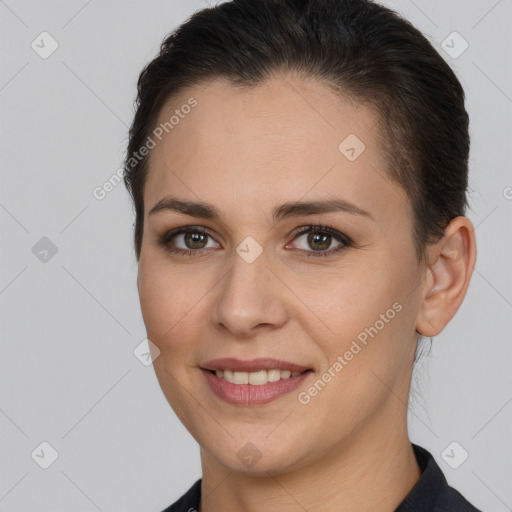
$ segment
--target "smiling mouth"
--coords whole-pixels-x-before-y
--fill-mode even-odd
[[[262,369],[260,370],[251,372],[224,370],[206,370],[220,378],[221,379],[230,383],[242,385],[244,384],[248,384],[256,386],[293,378],[297,377],[313,370],[305,370],[301,372],[292,372],[288,370],[270,369]]]

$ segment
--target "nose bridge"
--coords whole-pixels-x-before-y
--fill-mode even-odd
[[[251,258],[251,249],[241,244],[233,256],[227,280],[225,293],[229,293],[239,295],[242,291],[244,295],[256,295],[263,292],[265,282],[268,281],[268,273],[267,262],[264,254],[262,253],[253,260]]]
[[[268,267],[270,263],[262,247],[251,237],[247,237],[236,249],[230,261],[230,266],[219,290],[213,314],[213,320],[239,336],[250,333],[251,329],[260,324],[266,324],[276,326],[281,325],[286,319],[286,309],[280,297],[279,285],[273,273]]]

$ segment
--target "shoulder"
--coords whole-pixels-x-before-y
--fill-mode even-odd
[[[431,454],[425,449],[419,446],[412,444],[414,452],[421,470],[421,475],[418,481],[410,492],[395,512],[482,512],[474,506],[459,492],[449,485],[441,469]]]
[[[469,502],[466,499],[462,494],[455,489],[447,485],[447,486],[439,495],[433,512],[482,512]]]
[[[163,511],[161,512],[198,512],[201,495],[201,478],[192,485],[186,493],[181,496],[178,500]]]

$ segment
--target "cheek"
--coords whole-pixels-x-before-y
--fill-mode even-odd
[[[174,271],[167,265],[162,265],[152,262],[143,262],[139,267],[138,288],[142,314],[148,336],[161,350],[168,344],[168,340],[172,339],[174,333],[190,323],[182,321],[190,311],[198,300],[190,277],[185,277],[183,272]]]
[[[374,323],[392,304],[396,300],[393,283],[389,281],[389,277],[384,275],[370,265],[358,266],[354,265],[330,276],[324,276],[320,279],[311,279],[315,284],[304,282],[304,286],[297,293],[303,300],[306,305],[311,305],[315,312],[322,320],[330,333],[329,338],[347,339],[356,335],[367,326]]]
[[[393,372],[398,373],[404,364],[404,358],[409,358],[414,331],[414,306],[412,298],[409,294],[413,283],[412,266],[409,272],[407,262],[381,259],[367,260],[364,265],[355,265],[343,270],[341,275],[332,274],[331,279],[317,281],[322,287],[303,289],[301,295],[307,305],[311,307],[322,321],[317,323],[320,327],[320,331],[310,332],[311,336],[320,346],[326,357],[327,364],[332,365],[340,355],[348,362],[346,367],[359,368],[374,368],[389,376]]]
[[[324,422],[334,432],[342,424],[348,429],[356,426],[383,408],[389,398],[396,394],[405,402],[407,398],[403,393],[409,378],[407,373],[414,350],[414,342],[405,338],[409,323],[406,305],[393,300],[394,296],[383,289],[381,294],[375,293],[366,297],[365,307],[354,305],[337,316],[337,323],[333,326],[337,334],[315,339],[322,347],[327,360],[316,378],[330,381],[320,393],[310,388],[305,390],[307,394],[312,394],[315,411],[328,411],[333,420]]]

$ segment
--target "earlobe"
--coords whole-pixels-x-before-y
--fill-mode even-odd
[[[428,274],[422,289],[423,297],[417,320],[416,330],[421,334],[428,337],[433,337],[440,333],[453,317],[460,306],[466,294],[476,259],[476,245],[473,225],[469,219],[461,216],[452,220],[445,230],[445,234],[441,240],[429,248],[429,257],[430,263],[427,269]]]

